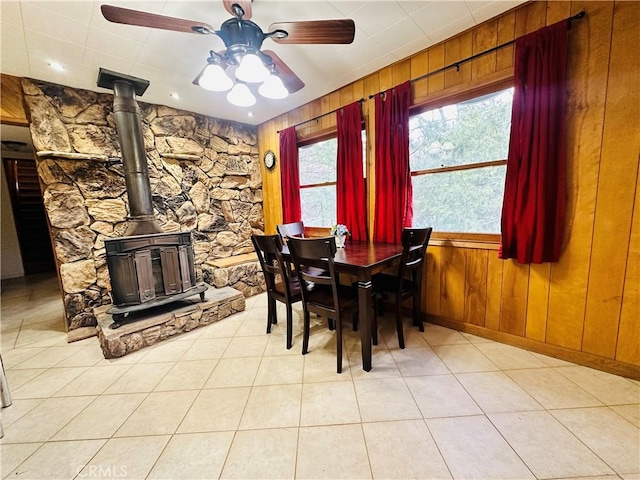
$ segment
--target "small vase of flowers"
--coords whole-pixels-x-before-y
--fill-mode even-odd
[[[344,248],[346,237],[351,235],[346,225],[341,224],[337,224],[332,226],[330,232],[335,238],[337,248]]]

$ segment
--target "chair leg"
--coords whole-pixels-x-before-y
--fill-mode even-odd
[[[352,329],[354,332],[358,331],[359,312],[357,310],[353,312],[352,317]]]
[[[276,301],[272,298],[268,298],[268,313],[267,318],[268,320],[266,333],[269,334],[271,333],[271,324],[277,324]]]
[[[338,374],[342,373],[342,355],[343,351],[342,342],[342,325],[339,319],[336,323],[336,331],[337,353],[337,372]]]
[[[328,322],[328,326],[331,331],[335,330],[335,321],[331,319],[329,319]]]
[[[404,350],[405,347],[403,329],[402,317],[401,298],[398,297],[396,300],[396,322],[397,332],[399,347]]]
[[[308,311],[304,310],[304,315],[303,338],[303,342],[302,353],[304,356],[307,352],[308,353],[310,322],[310,317]]]
[[[287,321],[286,344],[286,348],[291,350],[292,346],[292,306],[289,302],[289,304],[287,304]]]
[[[420,315],[420,307],[419,292],[416,292],[413,297],[412,301],[413,313],[413,321],[414,325],[418,326],[420,332],[424,332],[424,327],[423,322]]]
[[[377,320],[378,312],[377,314],[377,309],[375,303],[374,303],[373,307],[372,328],[372,341],[373,345],[378,345],[378,335]]]

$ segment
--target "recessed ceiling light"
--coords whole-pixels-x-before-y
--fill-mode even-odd
[[[249,111],[248,114],[249,117],[253,117],[254,115],[255,114],[251,111]]]
[[[48,66],[53,69],[57,71],[61,71],[65,70],[64,66],[61,64],[57,62],[55,62],[51,61],[53,62],[48,62]]]
[[[170,93],[170,97],[176,100],[177,100],[181,98],[179,94],[177,93]]]

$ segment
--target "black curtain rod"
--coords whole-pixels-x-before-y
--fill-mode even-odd
[[[319,115],[309,119],[296,124],[292,125],[293,127],[297,127],[304,124],[317,120],[327,115],[329,115],[338,111],[345,107],[343,106],[328,112]],[[362,98],[358,100],[357,101],[357,102],[362,104],[365,100],[366,99]],[[276,133],[279,133],[283,130],[277,130]],[[290,126],[286,128],[290,128],[292,126]]]
[[[445,71],[451,68],[455,68],[459,71],[461,65],[470,61],[508,46],[514,44],[516,40],[511,40],[502,44],[501,44],[479,53],[473,55],[464,59],[425,74],[409,81],[412,83]],[[570,25],[571,21],[585,18],[586,12],[582,11],[577,14],[568,18],[567,20]],[[372,99],[378,94],[372,94],[367,98]],[[378,93],[384,93],[393,88],[384,90]]]

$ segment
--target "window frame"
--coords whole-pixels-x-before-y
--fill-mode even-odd
[[[462,102],[513,87],[513,77],[511,77],[460,91],[449,92],[425,100],[410,106],[410,117],[445,106]],[[433,230],[430,243],[437,245],[462,246],[469,248],[477,248],[498,250],[501,237],[501,233],[483,233],[439,231]],[[507,164],[507,158],[503,159],[469,164],[410,171],[412,179],[417,176],[474,169]]]

